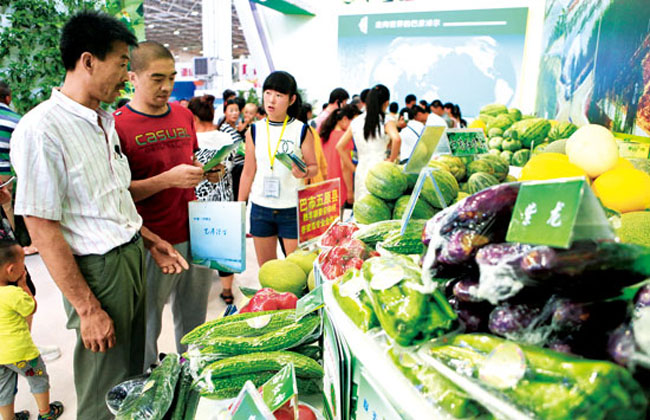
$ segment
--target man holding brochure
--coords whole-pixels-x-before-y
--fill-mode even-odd
[[[132,174],[130,190],[144,225],[165,240],[171,243],[177,251],[190,261],[188,203],[196,199],[195,188],[206,176],[201,166],[194,157],[194,153],[198,148],[193,116],[189,110],[176,104],[169,104],[168,100],[172,92],[176,73],[173,55],[161,44],[149,41],[141,43],[132,50],[130,79],[136,89],[132,101],[115,112],[116,129],[120,138],[123,153],[127,156]],[[167,274],[150,261],[152,256],[147,254],[146,281],[147,317],[145,367],[155,362],[157,355],[157,340],[160,333],[162,312],[166,301],[170,298],[174,320],[177,351],[181,353],[186,350],[179,340],[188,332],[205,321],[208,297],[214,275],[210,269],[194,266],[182,273]]]

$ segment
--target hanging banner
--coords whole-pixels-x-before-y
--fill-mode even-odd
[[[330,225],[340,218],[341,210],[339,197],[340,195],[340,179],[337,178],[310,185],[298,190],[298,239],[299,245],[309,242],[314,241],[328,229]]]
[[[143,41],[146,39],[145,35],[144,12],[144,0],[106,0],[106,9],[109,14],[114,16],[125,24],[136,36],[139,41]]]

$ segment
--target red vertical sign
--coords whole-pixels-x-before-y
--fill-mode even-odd
[[[332,179],[316,184],[310,185],[298,190],[298,240],[299,244],[314,240],[324,233],[332,223],[339,219],[341,210],[340,207],[340,179]]]

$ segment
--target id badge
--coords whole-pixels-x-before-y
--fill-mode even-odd
[[[280,198],[280,182],[279,178],[272,176],[268,176],[264,178],[264,197],[269,198]]]

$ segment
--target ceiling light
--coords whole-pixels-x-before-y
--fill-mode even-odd
[[[197,11],[192,11],[191,14],[193,16],[198,16],[199,14],[199,12]]]
[[[164,43],[164,45],[163,43],[164,47],[168,48],[170,45],[169,43]]]
[[[200,50],[199,53],[202,54],[203,54],[203,50]]]
[[[180,35],[180,31],[178,30],[176,30],[172,33],[175,35]]]
[[[188,49],[188,47],[183,47],[183,49],[182,47],[183,51],[187,51]]]
[[[151,23],[153,24],[149,24],[148,27],[149,28],[151,29],[155,27],[155,24]]]

